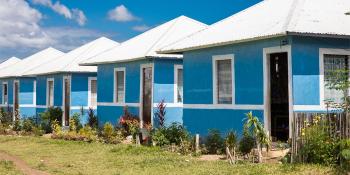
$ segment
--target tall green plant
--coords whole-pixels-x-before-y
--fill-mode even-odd
[[[236,155],[237,138],[236,133],[232,131],[230,131],[227,135],[225,139],[226,151],[227,157],[229,158],[230,162],[230,163],[234,164],[235,163]]]
[[[246,114],[244,128],[254,136],[257,148],[258,154],[258,162],[261,163],[262,161],[262,144],[267,144],[269,143],[269,139],[267,134],[264,129],[263,124],[259,121],[258,117],[252,115],[254,114],[251,111]]]
[[[96,129],[98,126],[98,119],[96,115],[95,116],[95,111],[91,108],[89,108],[88,113],[88,124],[91,128]]]

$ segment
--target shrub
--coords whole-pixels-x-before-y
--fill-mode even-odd
[[[40,126],[38,127],[33,127],[32,131],[35,137],[36,136],[41,136],[45,133],[44,132],[41,128]]]
[[[71,118],[72,122],[73,122],[75,127],[75,131],[77,132],[83,127],[80,120],[81,116],[79,113],[74,113],[72,117]],[[71,122],[70,120],[70,124],[71,126]]]
[[[229,152],[229,153],[232,157],[233,160],[230,161],[236,161],[235,160],[236,154],[237,138],[236,133],[232,131],[230,131],[227,135],[225,139],[226,150],[227,148]],[[233,163],[235,162],[231,162]]]
[[[255,139],[250,135],[249,135],[247,131],[244,131],[243,136],[240,141],[239,144],[239,151],[244,155],[245,155],[249,154],[254,147],[255,145]]]
[[[127,135],[132,135],[135,140],[136,135],[139,131],[140,123],[139,125],[139,120],[137,116],[132,114],[128,111],[128,107],[126,105],[123,110],[124,110],[124,114],[119,118],[119,125],[125,130]]]
[[[0,108],[0,122],[1,124],[5,124],[7,125],[11,124],[11,123],[13,119],[13,117],[11,113],[9,112],[5,112],[7,111],[3,108]]]
[[[108,139],[109,137],[110,139],[113,135],[114,129],[112,124],[108,122],[104,124],[103,129],[103,136]]]
[[[219,130],[214,129],[210,129],[208,135],[206,139],[206,145],[209,153],[212,154],[219,154],[223,153],[224,147],[224,142],[223,138],[222,138]]]
[[[302,157],[304,157],[304,160],[309,163],[323,164],[328,165],[332,165],[336,163],[336,140],[330,137],[326,130],[327,129],[324,125],[319,123],[319,119],[317,117],[310,126],[303,129],[302,132],[302,139],[304,140],[304,144],[300,151]]]
[[[96,115],[95,114],[94,110],[91,108],[89,108],[88,113],[88,125],[92,128],[97,128],[98,126],[98,119]]]
[[[169,141],[172,145],[173,142],[175,145],[180,145],[181,141],[184,140],[189,140],[189,134],[187,130],[179,123],[173,122],[168,128],[167,126],[166,132],[166,136]]]
[[[13,131],[21,131],[22,130],[22,126],[20,120],[19,119],[15,119],[13,126],[12,130],[13,128]]]
[[[89,142],[96,141],[97,139],[96,131],[94,131],[90,126],[86,126],[82,128],[79,131],[79,137],[80,135],[83,139],[85,141]]]
[[[159,127],[164,127],[165,121],[166,110],[166,106],[164,100],[162,100],[157,106],[157,108],[154,115],[155,115],[158,120],[159,124]]]
[[[152,134],[152,140],[154,145],[159,146],[164,146],[169,144],[170,143],[166,136],[166,132],[167,132],[166,128],[160,128],[155,130],[154,130]]]
[[[41,126],[45,133],[51,133],[52,131],[52,122],[55,121],[57,121],[59,125],[60,124],[62,123],[62,117],[63,113],[61,108],[57,107],[56,108],[52,107],[49,107],[45,112],[40,114],[41,122]]]
[[[24,119],[22,123],[22,129],[26,132],[32,132],[33,130],[34,127],[35,129],[34,122],[33,123],[32,119],[28,118],[26,119]]]

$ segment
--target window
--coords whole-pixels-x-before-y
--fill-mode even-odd
[[[324,91],[324,96],[326,101],[331,101],[337,103],[342,103],[343,92],[341,90],[331,89],[326,85],[334,79],[334,75],[333,77],[332,74],[334,71],[348,69],[349,67],[349,63],[348,56],[344,55],[333,55],[327,54],[325,55],[324,56],[324,82],[325,86]]]
[[[175,98],[175,103],[183,103],[183,69],[181,65],[175,65],[175,79],[174,77],[175,83],[175,87],[174,91],[175,93],[174,100]]]
[[[120,103],[126,102],[125,101],[125,69],[123,68],[117,68],[115,69],[114,78],[114,88],[115,102]]]
[[[233,81],[232,76],[233,78],[232,69],[232,56],[216,56],[218,57],[214,57],[214,68],[213,66],[214,74],[214,80],[213,84],[214,88],[214,103],[221,104],[232,104],[233,102],[233,89],[232,85]]]
[[[90,106],[97,106],[97,82],[96,78],[92,79],[90,81]]]
[[[47,106],[54,106],[54,80],[51,79],[47,81]]]
[[[1,103],[6,104],[8,104],[8,84],[7,83],[3,83],[3,89],[2,87],[3,92],[3,96],[2,99],[3,97],[3,102]]]

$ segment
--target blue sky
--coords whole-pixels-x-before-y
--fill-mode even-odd
[[[6,20],[13,21],[17,25],[6,26],[0,32],[6,35],[0,38],[0,60],[13,56],[23,58],[49,46],[54,47],[63,51],[68,51],[100,36],[105,36],[120,42],[124,41],[148,29],[156,26],[181,15],[187,16],[207,24],[211,24],[240,11],[261,1],[261,0],[180,0],[173,1],[161,0],[59,0],[5,0],[4,2],[0,2],[0,6],[8,10],[0,10],[0,21]],[[12,29],[13,26],[23,26],[19,29],[18,27]]]

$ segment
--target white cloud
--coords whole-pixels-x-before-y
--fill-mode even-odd
[[[87,19],[84,13],[82,13],[84,12],[78,9],[72,9],[74,19],[78,22],[78,24],[82,26],[85,25],[85,24],[87,20]]]
[[[148,30],[152,27],[145,25],[138,25],[131,28],[136,31],[143,32]]]
[[[124,5],[120,5],[109,11],[108,14],[109,19],[114,21],[121,22],[126,22],[130,21],[139,20],[139,18],[133,15]]]
[[[51,46],[63,51],[68,51],[96,38],[103,36],[111,37],[113,36],[91,30],[79,28],[65,27],[57,27],[45,28],[40,26],[40,22],[42,18],[42,14],[37,10],[29,6],[27,2],[23,0],[0,0],[0,60],[8,57],[15,56],[22,58],[26,57],[40,50]],[[85,22],[84,16],[80,16],[81,22]],[[75,14],[79,16],[79,12],[74,12],[73,15]]]
[[[42,19],[42,14],[38,11],[30,7],[26,1],[20,0],[1,0],[0,3],[0,47],[14,47],[20,45],[30,45],[31,47],[38,48],[42,47],[51,41],[50,37],[47,36],[45,32],[44,33],[38,23]]]
[[[54,3],[50,0],[32,0],[33,3],[36,4],[45,6],[51,8],[52,10],[68,19],[72,19],[76,21],[77,21],[78,24],[82,26],[85,25],[85,24],[87,20],[85,15],[84,12],[79,9],[70,9],[66,6],[57,1]]]

